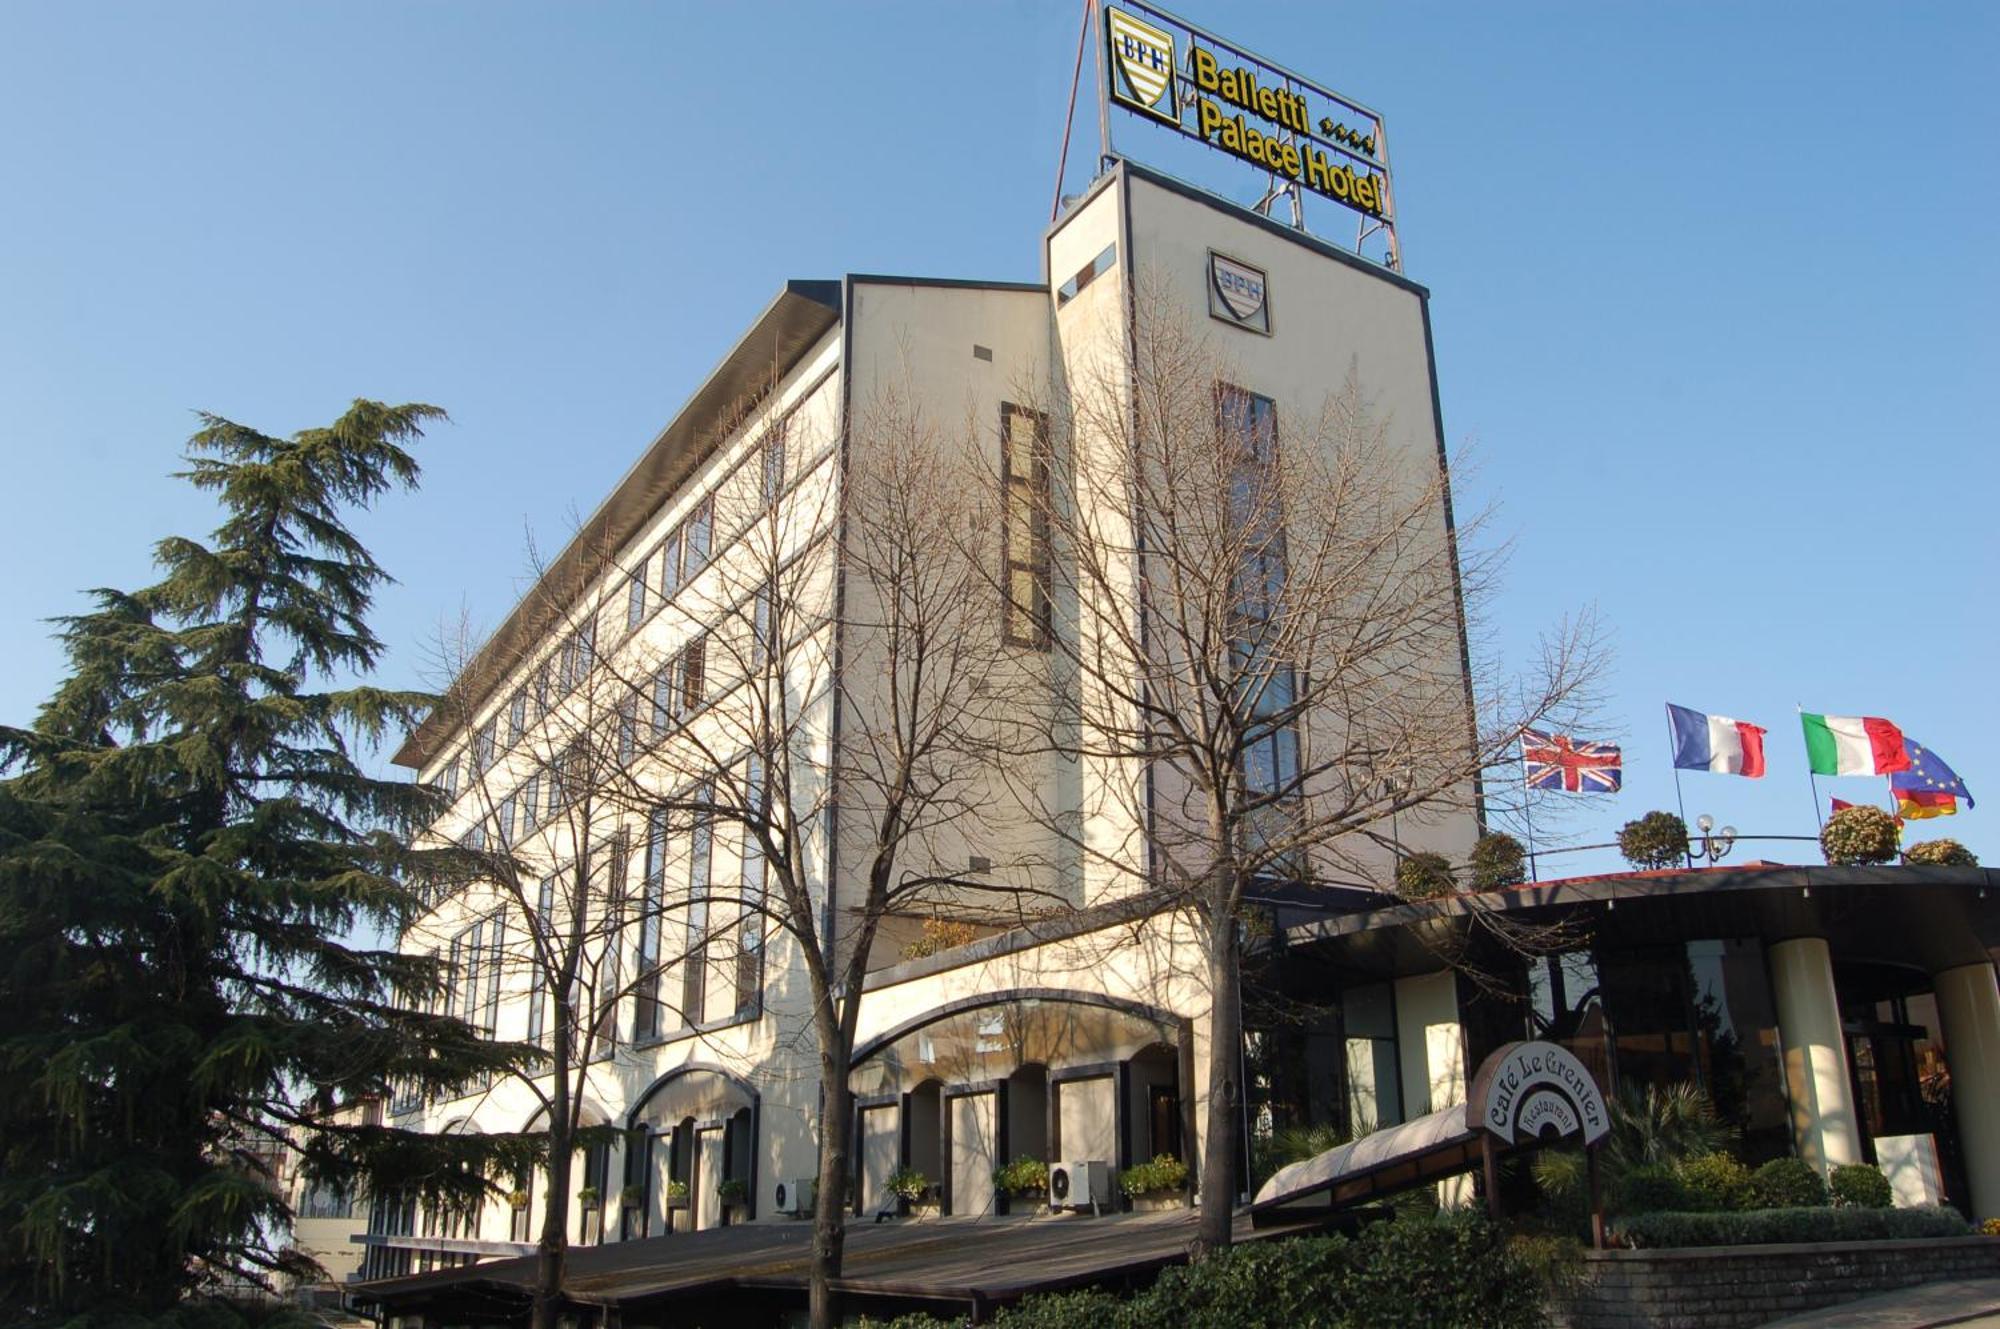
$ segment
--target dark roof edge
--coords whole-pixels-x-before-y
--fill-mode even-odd
[[[626,543],[720,441],[713,428],[762,392],[758,384],[786,374],[841,320],[841,282],[824,280],[790,280],[660,432],[494,632],[477,648],[450,687],[475,708],[537,642],[544,619],[554,606],[567,606],[600,572],[608,554]],[[406,739],[391,758],[397,765],[420,769],[449,738],[450,724],[440,705]]]
[[[858,284],[894,285],[922,287],[991,290],[1047,294],[1049,288],[1045,283],[861,273],[849,275],[849,281]]]

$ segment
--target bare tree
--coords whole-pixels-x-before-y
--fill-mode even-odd
[[[1510,679],[1472,654],[1466,625],[1492,595],[1493,562],[1467,554],[1452,512],[1450,482],[1426,427],[1408,433],[1376,412],[1353,371],[1312,418],[1279,420],[1275,403],[1230,385],[1237,375],[1159,283],[1140,275],[1128,348],[1071,368],[1066,395],[1050,410],[1063,451],[1040,500],[1057,621],[1051,635],[1073,729],[1055,737],[1084,770],[1084,808],[1044,807],[1045,825],[1073,838],[1087,873],[1123,892],[1143,888],[1194,923],[1210,1007],[1199,1243],[1206,1250],[1228,1244],[1240,1152],[1243,920],[1260,883],[1388,881],[1404,839],[1434,837],[1478,814],[1481,775],[1506,759],[1522,726],[1559,722],[1587,697],[1600,660],[1586,623],[1552,639],[1533,679]]]

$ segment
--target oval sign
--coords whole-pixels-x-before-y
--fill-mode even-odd
[[[1574,1054],[1554,1043],[1531,1041],[1505,1045],[1486,1059],[1475,1078],[1467,1106],[1468,1127],[1486,1131],[1507,1144],[1564,1139],[1579,1135],[1587,1146],[1607,1136],[1611,1126],[1601,1090],[1588,1070]]]

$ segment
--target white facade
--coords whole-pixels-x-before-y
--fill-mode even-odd
[[[794,794],[814,802],[813,886],[843,945],[859,831],[876,811],[823,786],[831,751],[869,720],[863,703],[836,714],[834,670],[869,679],[885,662],[819,624],[854,587],[839,563],[845,477],[869,435],[850,426],[887,392],[910,399],[997,475],[1009,420],[1101,386],[1125,357],[1136,282],[1209,329],[1240,387],[1274,401],[1279,420],[1311,417],[1350,373],[1363,383],[1399,458],[1420,479],[1443,463],[1424,291],[1391,272],[1162,177],[1120,164],[1075,202],[1045,236],[1045,285],[859,277],[790,286],[646,454],[499,633],[464,664],[454,716],[436,715],[397,758],[459,795],[432,833],[439,844],[506,823],[518,856],[557,874],[582,855],[596,912],[660,899],[658,936],[630,926],[588,949],[600,992],[617,993],[608,1054],[590,1063],[585,1119],[628,1132],[593,1174],[598,1211],[573,1223],[573,1238],[612,1240],[740,1221],[782,1221],[778,1193],[815,1174],[820,1095],[801,958],[783,933],[698,914],[720,943],[668,965],[657,1005],[624,980],[689,936],[703,873],[731,899],[759,868],[733,829],[647,824],[643,800],[689,779],[705,750],[736,778],[751,778],[735,708],[775,541],[802,631],[816,633],[785,693],[796,714]],[[1187,921],[1145,908],[1147,824],[1173,792],[1136,759],[1035,757],[980,790],[980,815],[956,821],[926,844],[941,874],[1018,878],[1078,912],[1037,940],[968,896],[958,902],[982,939],[956,951],[898,963],[922,920],[893,919],[880,936],[857,1035],[857,1210],[880,1208],[898,1166],[926,1171],[952,1213],[996,1208],[991,1167],[1021,1154],[1124,1165],[1167,1151],[1192,1159],[1207,1122],[1196,1069],[1205,1063],[1207,992]],[[456,960],[461,984],[441,1004],[507,1039],[533,1039],[550,1011],[506,889],[475,883],[442,899],[401,944]],[[525,1249],[539,1225],[540,1195],[456,1225],[378,1214],[377,1274]],[[1413,1115],[1465,1092],[1452,983],[1446,978],[1402,993],[1404,1066],[1385,1068]],[[443,1131],[531,1129],[542,1109],[528,1085],[504,1079],[453,1101],[397,1104],[394,1121]],[[1212,252],[1268,274],[1268,335],[1209,319]],[[549,802],[567,754],[580,734],[611,734],[621,759],[586,772],[595,811]],[[1469,813],[1403,826],[1405,841],[1463,858],[1477,829]],[[1051,610],[1056,631],[1091,633],[1100,616],[1133,612],[1130,587]],[[1056,466],[1117,466],[1113,440],[1081,434],[1056,453]],[[1031,679],[1048,653],[996,639]],[[1032,812],[1065,809],[1079,836],[1057,835]]]

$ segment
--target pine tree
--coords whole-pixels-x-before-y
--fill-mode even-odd
[[[159,581],[139,591],[96,590],[92,611],[59,621],[70,670],[31,727],[0,730],[0,1044],[0,1303],[48,1316],[157,1311],[218,1280],[285,1273],[299,1261],[280,1241],[288,1215],[261,1159],[288,1138],[309,1178],[463,1206],[532,1159],[533,1142],[515,1137],[422,1136],[377,1126],[332,1126],[310,1111],[314,1101],[382,1093],[392,1085],[452,1090],[535,1054],[482,1040],[461,1022],[426,1013],[427,998],[447,977],[431,962],[353,940],[370,932],[389,937],[414,910],[406,834],[437,811],[432,790],[367,774],[362,755],[433,705],[433,697],[366,685],[383,649],[366,617],[385,574],[347,526],[346,516],[419,476],[408,448],[441,410],[357,401],[334,424],[279,438],[205,414],[181,476],[217,499],[225,518],[207,543],[176,536],[156,546]]]

